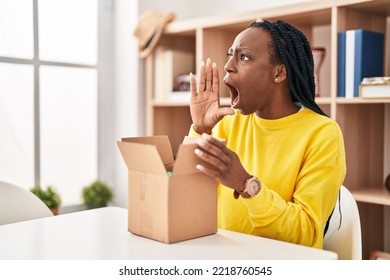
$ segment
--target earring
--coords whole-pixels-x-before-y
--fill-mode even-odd
[[[274,81],[277,82],[278,80],[278,78],[275,78]]]

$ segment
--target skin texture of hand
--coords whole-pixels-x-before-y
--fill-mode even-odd
[[[204,133],[198,141],[199,149],[195,149],[195,154],[208,164],[196,166],[198,170],[210,176],[219,182],[220,182],[226,186],[239,191],[244,191],[246,180],[252,176],[246,172],[246,171],[242,165],[239,158],[236,153],[227,148],[224,142]]]
[[[235,114],[234,110],[228,107],[220,107],[219,98],[219,74],[215,63],[211,63],[210,59],[207,59],[206,65],[202,62],[199,69],[199,86],[197,91],[196,81],[195,77],[191,72],[190,77],[190,83],[191,95],[190,108],[192,120],[195,131],[201,134],[206,133],[210,134],[213,127],[226,115],[233,115]]]

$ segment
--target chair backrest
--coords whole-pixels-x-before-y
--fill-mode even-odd
[[[337,253],[340,260],[362,260],[362,246],[361,229],[360,218],[357,203],[350,191],[345,186],[341,186],[338,200],[337,201],[332,215],[329,222],[329,226],[324,238],[324,244],[323,248]]]
[[[18,186],[6,182],[0,181],[0,225],[12,223],[34,219],[53,216],[53,214],[49,208],[35,195],[31,192]]]

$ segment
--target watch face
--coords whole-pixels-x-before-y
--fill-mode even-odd
[[[260,183],[256,178],[252,178],[248,183],[248,193],[252,196],[256,195],[259,191],[261,186]]]

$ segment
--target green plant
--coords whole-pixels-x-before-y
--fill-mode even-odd
[[[88,186],[83,189],[82,191],[82,195],[84,203],[88,208],[94,208],[107,206],[108,203],[112,201],[113,197],[113,193],[110,187],[105,183],[99,180],[96,180]]]
[[[29,190],[33,193],[45,203],[50,209],[54,209],[59,207],[61,203],[61,199],[59,194],[57,193],[53,187],[49,186],[48,186],[46,190],[45,190],[39,186],[34,187]]]

